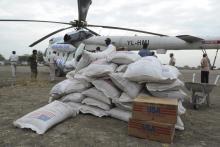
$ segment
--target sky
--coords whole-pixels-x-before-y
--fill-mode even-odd
[[[182,35],[190,35],[202,37],[203,36],[220,36],[220,12],[219,14],[220,4],[218,0],[186,0],[182,1],[172,0],[135,0],[131,1],[127,0],[93,0],[87,16],[87,20],[88,24],[106,25],[125,27],[164,34],[171,36]],[[18,0],[0,0],[0,19],[36,19],[68,22],[78,18],[78,11],[77,0]],[[64,25],[39,23],[9,22],[0,22],[0,52],[4,57],[8,58],[12,51],[15,50],[18,55],[31,54],[32,50],[35,49],[43,51],[48,46],[48,42],[50,38],[40,43],[32,48],[28,47],[31,43],[55,30],[68,26]],[[186,65],[196,67],[200,64],[202,53],[202,51],[168,51],[166,55],[157,55],[165,65],[169,60],[169,53],[173,52],[177,61],[177,66],[182,66]],[[137,33],[131,32],[97,28],[89,28],[103,35],[146,35]],[[210,61],[213,62],[216,50],[207,51]],[[51,37],[63,36],[66,33],[73,30],[68,30],[57,34]],[[220,53],[216,63],[217,67],[220,67]]]

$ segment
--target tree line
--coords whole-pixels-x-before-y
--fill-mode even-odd
[[[24,62],[28,62],[28,59],[30,55],[26,54],[22,55],[17,57],[19,57],[19,61],[20,63]],[[40,63],[44,62],[43,55],[44,54],[40,51],[38,51],[37,58],[38,62],[40,62]],[[0,61],[8,61],[8,59],[6,59],[1,53],[0,55]]]

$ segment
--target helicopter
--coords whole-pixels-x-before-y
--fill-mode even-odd
[[[62,37],[58,37],[50,39],[48,48],[45,51],[45,59],[47,62],[47,57],[51,54],[53,50],[57,50],[57,54],[60,58],[59,62],[61,66],[68,61],[74,59],[74,54],[80,44],[82,43],[86,44],[86,50],[93,50],[97,47],[100,47],[102,51],[106,48],[104,39],[110,38],[117,49],[123,48],[130,51],[139,50],[144,43],[148,43],[149,49],[154,50],[161,54],[165,54],[167,50],[201,50],[205,53],[207,49],[216,49],[216,54],[213,63],[212,67],[214,67],[216,59],[220,45],[220,37],[205,37],[203,38],[190,35],[185,35],[171,36],[163,34],[141,30],[119,27],[112,26],[98,25],[88,24],[86,20],[87,15],[89,8],[92,3],[92,0],[78,0],[78,19],[73,21],[67,22],[40,20],[2,19],[0,19],[1,22],[5,21],[20,22],[35,22],[48,23],[63,24],[69,26],[55,31],[41,38],[29,45],[29,47],[32,47],[55,34],[65,30],[75,28],[75,31],[66,34]],[[90,29],[96,27],[110,29],[123,30],[141,33],[147,34],[149,35],[143,36],[102,36]],[[63,69],[59,68],[61,69],[60,73]]]

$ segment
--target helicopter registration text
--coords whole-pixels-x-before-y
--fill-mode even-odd
[[[127,41],[128,45],[128,46],[141,45],[143,45],[145,43],[149,44],[149,40],[139,40],[135,41],[129,40]]]

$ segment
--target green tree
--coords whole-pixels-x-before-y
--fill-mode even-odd
[[[23,54],[25,55],[19,56],[19,62],[28,62],[29,55],[27,54]]]
[[[4,61],[6,59],[3,57],[4,56],[0,54],[0,61]]]

